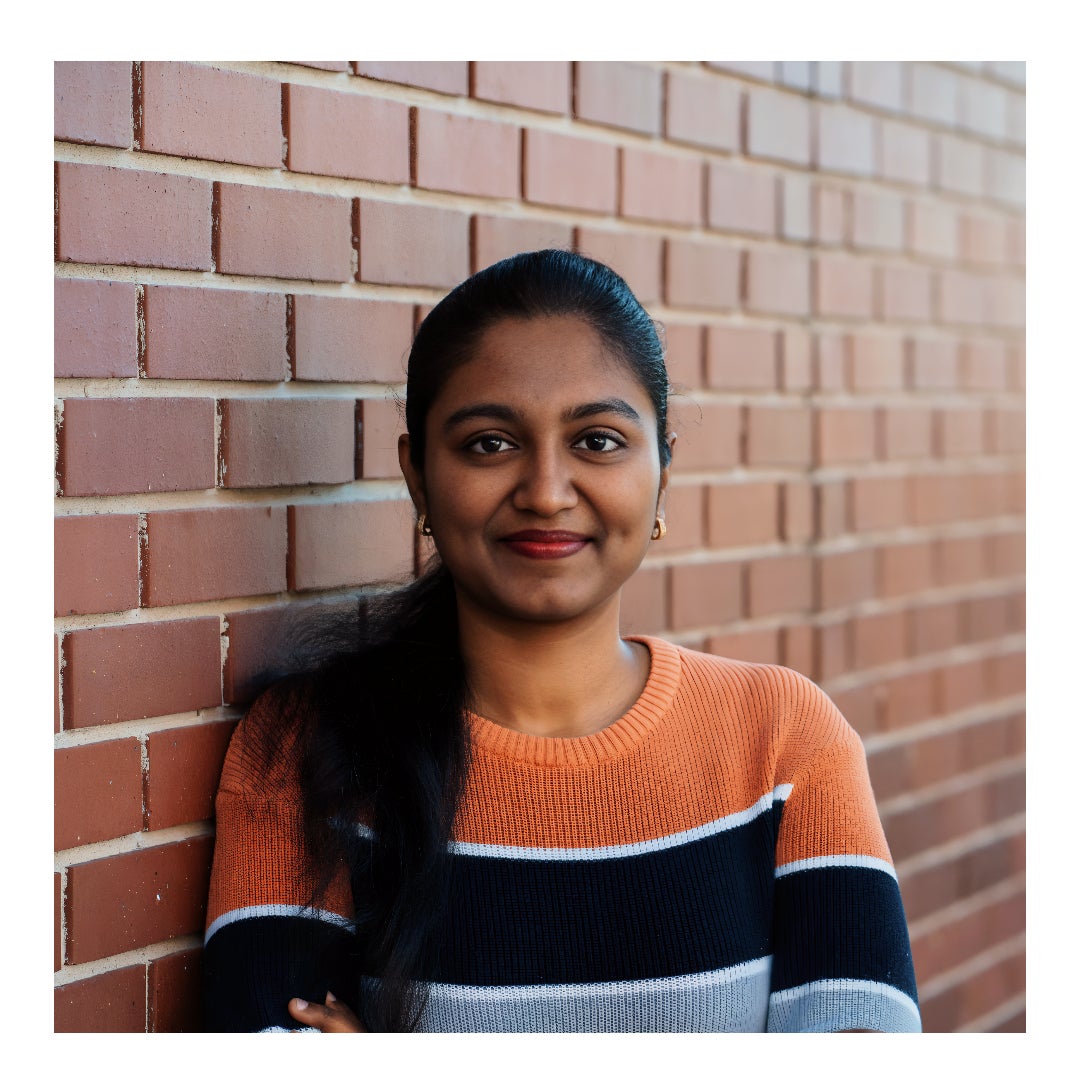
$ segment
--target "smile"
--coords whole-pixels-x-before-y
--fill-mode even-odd
[[[589,538],[583,535],[565,531],[523,530],[502,538],[501,542],[517,554],[534,559],[556,559],[568,557],[581,550],[589,542]]]

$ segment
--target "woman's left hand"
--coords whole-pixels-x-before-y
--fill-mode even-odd
[[[293,1018],[308,1027],[313,1027],[324,1033],[355,1032],[365,1032],[366,1030],[352,1011],[328,991],[323,1005],[308,1002],[300,998],[292,998],[288,1003],[288,1011]]]

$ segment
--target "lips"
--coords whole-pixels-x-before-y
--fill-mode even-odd
[[[590,541],[587,536],[563,530],[538,530],[533,529],[517,531],[502,538],[502,543],[517,554],[534,559],[558,559],[568,557],[581,550]]]

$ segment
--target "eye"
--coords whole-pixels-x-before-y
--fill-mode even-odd
[[[584,435],[573,445],[597,453],[610,453],[623,447],[625,443],[612,433],[603,431],[593,431]]]
[[[503,452],[513,446],[505,437],[493,434],[485,434],[477,437],[467,444],[467,449],[472,453],[488,456]]]

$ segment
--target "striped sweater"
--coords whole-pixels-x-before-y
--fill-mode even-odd
[[[916,1032],[920,1025],[910,947],[898,886],[876,810],[858,737],[819,688],[791,670],[706,656],[654,638],[639,638],[651,649],[651,676],[631,711],[603,730],[582,738],[540,738],[469,716],[472,763],[454,830],[451,881],[421,1031],[825,1031],[852,1028]],[[316,1000],[356,985],[348,888],[338,885],[313,909],[297,872],[301,856],[298,788],[283,760],[280,775],[252,775],[246,764],[244,722],[230,747],[217,800],[217,837],[206,930],[207,1019],[214,1029],[251,1030],[294,1027],[284,1006],[291,995]],[[253,708],[275,708],[272,692]]]

